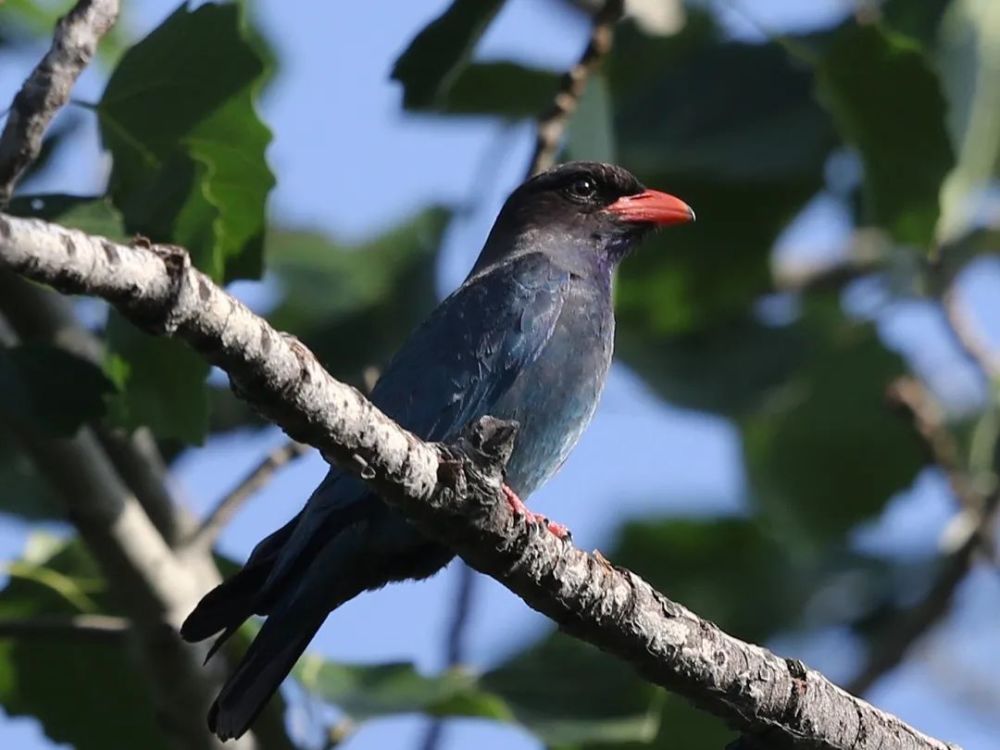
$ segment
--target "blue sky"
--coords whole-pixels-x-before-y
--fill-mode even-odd
[[[447,6],[447,0],[375,0],[363,3],[311,3],[291,10],[288,3],[266,0],[256,3],[258,18],[283,65],[260,106],[276,137],[268,156],[279,181],[271,200],[271,214],[282,223],[325,231],[347,240],[360,240],[436,201],[468,209],[449,231],[439,277],[442,294],[454,286],[470,267],[501,201],[523,175],[533,140],[530,127],[406,116],[399,110],[400,89],[387,79],[392,63],[418,29]],[[739,513],[743,479],[738,434],[726,421],[667,407],[627,370],[616,366],[594,423],[562,471],[531,499],[534,506],[568,525],[583,548],[608,546],[623,518],[652,513]],[[1000,578],[981,570],[964,585],[959,606],[945,628],[930,637],[916,659],[881,682],[869,697],[927,730],[963,744],[969,750],[994,748],[1000,720],[989,721],[973,700],[938,689],[946,656],[974,676],[981,671],[983,650],[999,656]],[[398,585],[354,600],[331,617],[312,646],[317,652],[344,661],[412,660],[428,671],[441,666],[443,633],[457,576],[455,565],[426,583]],[[517,59],[562,70],[579,55],[587,24],[555,2],[510,0],[477,51],[479,57]],[[886,341],[908,354],[939,391],[960,402],[981,399],[981,382],[958,360],[934,312],[919,303],[881,307],[861,290],[850,303],[861,314],[877,314]],[[929,471],[860,536],[861,544],[903,555],[934,546],[952,510],[942,478]],[[275,429],[218,440],[181,458],[175,476],[178,493],[196,511],[210,506],[243,472],[283,438]],[[493,664],[542,632],[547,624],[492,580],[480,578],[468,644],[472,663]],[[326,470],[321,459],[312,455],[282,472],[233,522],[220,541],[224,552],[244,557],[256,541],[294,513]],[[763,29],[805,28],[840,16],[853,5],[845,0],[745,0],[727,4],[723,17],[733,35],[754,38]],[[819,198],[782,240],[778,257],[788,259],[835,252],[846,223],[834,200]],[[73,158],[35,184],[33,189],[83,193],[101,190],[105,167],[91,127],[80,138]],[[773,645],[837,676],[848,676],[858,654],[844,634],[832,631],[806,641],[787,640]],[[517,728],[472,721],[455,722],[444,747],[523,750],[540,746]],[[351,750],[415,746],[424,721],[415,716],[366,724],[347,746]],[[50,746],[31,719],[0,719],[0,746],[32,750]],[[148,31],[176,6],[164,0],[128,2],[129,24],[136,33]],[[34,59],[26,57],[0,64],[0,100],[8,100]],[[21,524],[0,523],[0,558],[18,556],[26,530]],[[969,283],[970,293],[983,300],[996,293],[1000,272],[987,265]],[[75,93],[82,99],[97,98],[103,81],[99,71],[89,71]],[[240,286],[250,300],[263,298],[249,284]]]

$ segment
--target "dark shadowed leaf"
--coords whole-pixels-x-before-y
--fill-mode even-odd
[[[436,209],[424,213],[362,246],[344,247],[318,234],[278,230],[269,237],[270,265],[284,290],[282,302],[269,317],[278,329],[288,331],[303,339],[334,375],[358,382],[365,367],[379,367],[384,364],[412,329],[434,306],[437,300],[434,279],[434,262],[441,237],[449,216],[446,211]]]
[[[45,477],[40,475],[29,457],[23,453],[13,435],[4,430],[0,430],[0,513],[8,514],[31,521],[63,518],[64,514],[58,501],[50,489]]]
[[[885,396],[887,385],[905,370],[901,357],[884,349],[872,325],[846,318],[832,298],[811,300],[799,324],[806,345],[801,367],[757,412],[741,420],[746,458],[754,501],[772,525],[790,539],[821,544],[839,537],[854,525],[879,513],[893,494],[909,486],[925,459],[921,446],[908,422],[889,408]]]
[[[471,54],[477,41],[503,4],[503,0],[454,0],[447,10],[421,31],[395,63],[391,77],[403,84],[403,105],[407,108],[423,108],[429,106],[447,89]]]
[[[97,366],[62,349],[41,344],[31,343],[8,348],[0,348],[0,414],[5,420],[48,435],[65,437],[73,434],[85,423],[100,417],[106,412],[106,399],[114,390],[114,385]]]
[[[942,182],[955,161],[945,124],[946,106],[937,75],[932,70],[924,53],[909,39],[874,25],[860,26],[848,23],[836,33],[817,69],[817,93],[829,109],[842,136],[859,150],[864,166],[864,192],[867,220],[887,229],[896,240],[923,248],[931,242],[939,212],[938,198]]]
[[[9,716],[32,716],[39,720],[46,735],[54,742],[68,743],[78,750],[105,750],[117,747],[160,749],[166,747],[149,692],[146,677],[125,641],[118,643],[93,639],[38,636],[0,639],[0,703]],[[67,617],[83,613],[115,613],[101,584],[97,569],[78,541],[65,545],[50,539],[31,537],[26,557],[10,566],[11,580],[0,594],[0,618]]]
[[[509,119],[534,118],[551,105],[552,98],[557,89],[560,76],[553,72],[526,67],[517,63],[500,61],[494,62],[473,63],[465,67],[439,101],[423,108],[428,111],[451,115],[475,115],[492,116]]]
[[[650,740],[656,734],[663,693],[637,677],[631,667],[589,645],[560,633],[553,633],[499,667],[482,676],[484,688],[504,696],[518,720],[550,747],[589,747],[609,743]]]
[[[271,135],[254,110],[253,98],[266,73],[262,59],[242,29],[238,4],[205,4],[192,11],[185,4],[125,55],[113,73],[98,107],[102,136],[114,159],[110,185],[112,199],[124,215],[127,229],[157,240],[186,246],[197,265],[218,280],[261,275],[266,196],[275,181],[263,156]]]
[[[175,438],[187,443],[200,444],[206,434],[208,423],[208,398],[205,380],[210,368],[203,358],[179,340],[162,338],[143,333],[113,310],[109,316],[107,330],[108,355],[105,368],[121,392],[111,400],[109,417],[117,424],[129,429],[144,425],[150,427],[158,438]]]

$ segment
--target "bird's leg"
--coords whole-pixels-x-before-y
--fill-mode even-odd
[[[543,515],[530,511],[514,491],[504,483],[502,489],[504,496],[514,513],[525,517],[531,523],[543,523],[549,531],[558,538],[563,540],[571,538],[571,532],[565,525],[552,521]]]

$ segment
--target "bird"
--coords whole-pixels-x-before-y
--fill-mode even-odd
[[[526,509],[523,502],[562,465],[593,416],[611,364],[615,324],[612,301],[613,274],[618,265],[652,229],[695,220],[694,211],[678,197],[647,188],[625,168],[597,162],[568,162],[543,171],[517,187],[505,202],[467,279],[410,334],[370,392],[370,401],[406,429],[427,441],[453,441],[469,423],[487,414],[520,425],[504,478],[504,495],[525,523],[544,523],[556,536],[567,536],[566,528]],[[242,736],[285,678],[331,611],[359,594],[394,581],[426,578],[441,569],[455,556],[451,550],[423,536],[404,517],[384,503],[360,478],[333,466],[296,517],[256,545],[242,569],[205,595],[181,626],[181,636],[193,643],[219,634],[205,661],[252,615],[267,616],[249,648],[223,686],[208,714],[208,728],[222,740]]]

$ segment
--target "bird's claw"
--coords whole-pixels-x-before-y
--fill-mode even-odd
[[[541,523],[554,535],[561,540],[570,540],[572,535],[569,529],[564,525],[554,521],[541,514],[531,511],[511,488],[504,484],[502,490],[505,498],[513,511],[517,515],[524,516],[529,523]]]

